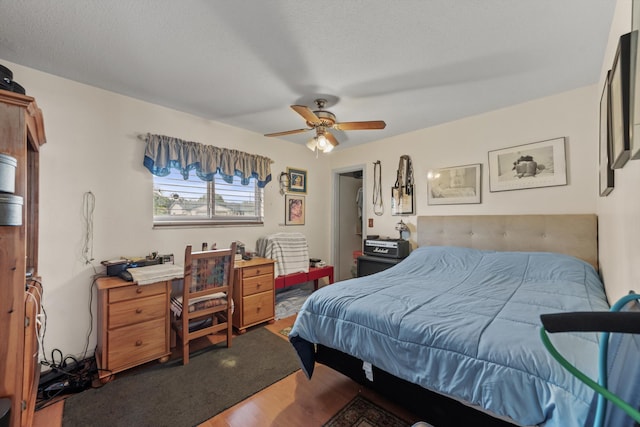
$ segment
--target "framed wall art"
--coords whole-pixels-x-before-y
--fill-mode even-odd
[[[391,211],[391,215],[407,215],[414,214],[414,192],[413,185],[408,186],[392,187]]]
[[[306,208],[305,203],[305,196],[291,195],[287,194],[285,197],[285,225],[305,225],[305,212]]]
[[[427,201],[429,205],[468,204],[481,203],[481,164],[472,164],[468,165],[458,166],[437,169],[429,172],[427,178]]]
[[[601,197],[607,196],[614,189],[614,171],[611,167],[610,158],[611,145],[609,119],[609,79],[611,72],[609,69],[604,85],[600,102],[600,123],[599,146],[599,193]]]
[[[632,104],[634,104],[632,121],[633,133],[630,146],[630,157],[633,159],[640,159],[640,131],[640,58],[638,54],[640,47],[637,43],[638,32],[640,29],[640,0],[632,0],[632,33],[635,33],[636,40],[632,40],[632,50],[635,45],[635,51],[632,51],[632,58],[635,58],[635,64],[632,64],[632,73],[631,78],[634,88]]]
[[[631,91],[630,82],[631,42],[632,34],[635,36],[636,33],[627,33],[620,37],[611,72],[609,84],[610,98],[610,124],[612,145],[612,149],[610,161],[613,169],[622,168],[630,158],[630,148],[632,129],[630,115],[630,107]]]
[[[307,171],[305,170],[291,168],[287,168],[287,173],[289,176],[289,186],[288,191],[294,193],[300,193],[307,194]]]
[[[511,147],[488,152],[489,168],[489,185],[492,192],[565,185],[567,184],[565,149],[565,137]]]

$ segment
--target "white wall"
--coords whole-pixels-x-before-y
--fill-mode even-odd
[[[374,218],[374,227],[366,229],[365,233],[396,237],[395,225],[402,217],[390,215],[390,196],[400,155],[407,154],[412,160],[416,185],[416,214],[402,218],[410,226],[412,246],[416,246],[416,215],[563,213],[595,213],[597,178],[595,167],[598,152],[597,135],[599,92],[596,87],[592,86],[461,120],[368,144],[366,150],[359,147],[343,151],[331,156],[331,168],[338,169],[346,165],[364,162],[367,166],[365,195],[367,218]],[[568,185],[562,186],[489,193],[488,172],[488,151],[565,136],[568,177]],[[426,175],[430,169],[470,164],[482,163],[482,203],[467,205],[427,205]],[[382,166],[382,191],[385,213],[381,216],[374,215],[372,204],[373,178],[373,163],[380,159]]]
[[[45,349],[48,355],[54,347],[66,354],[78,355],[83,352],[90,327],[89,302],[93,271],[104,272],[99,261],[125,256],[142,256],[154,251],[174,254],[177,262],[182,261],[186,244],[200,245],[202,241],[216,242],[221,248],[238,239],[253,251],[257,237],[279,231],[295,231],[307,234],[311,254],[324,259],[329,257],[327,230],[330,226],[330,218],[326,213],[328,197],[325,193],[328,161],[325,157],[316,158],[306,147],[256,134],[46,74],[5,61],[0,61],[10,69],[43,111],[47,140],[41,152],[39,272],[43,278],[45,307],[47,314]],[[275,162],[271,165],[272,181],[265,189],[265,225],[223,228],[152,229],[152,175],[143,167],[144,143],[136,137],[147,132],[162,134],[239,150],[270,157]],[[279,194],[278,177],[288,166],[307,170],[306,226],[284,226],[284,197]],[[83,196],[89,190],[95,195],[93,261],[90,266],[83,262],[82,251],[86,227],[83,218]],[[95,290],[92,307],[94,327],[88,345],[88,354],[92,354],[96,343]]]

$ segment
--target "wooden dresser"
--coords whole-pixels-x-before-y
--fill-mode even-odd
[[[113,374],[156,359],[165,363],[170,357],[170,337],[169,308],[171,281],[165,281],[139,286],[134,282],[128,282],[116,277],[103,277],[97,279],[98,297],[98,339],[96,355],[100,379],[105,382],[111,379]]]
[[[274,260],[257,257],[246,261],[235,261],[235,280],[233,288],[233,299],[235,306],[233,317],[233,325],[241,335],[247,328],[265,322],[274,322],[275,314]]]

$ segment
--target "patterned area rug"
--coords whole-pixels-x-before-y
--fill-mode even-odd
[[[278,290],[276,294],[276,305],[275,320],[286,318],[297,314],[307,298],[313,292],[313,284],[311,281],[310,284],[306,284],[299,287],[293,287],[286,289]]]
[[[289,334],[292,328],[292,327],[288,326],[290,327],[283,328],[283,329],[279,331],[279,333],[287,337],[288,337]]]
[[[410,427],[411,423],[407,422],[375,404],[359,394],[327,422],[322,427]]]

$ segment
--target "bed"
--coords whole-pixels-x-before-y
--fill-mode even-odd
[[[438,427],[449,425],[543,425],[547,427],[583,425],[592,406],[593,392],[565,370],[548,354],[539,337],[540,314],[569,311],[604,311],[610,309],[597,270],[597,218],[593,215],[529,215],[489,216],[431,216],[418,218],[418,249],[398,265],[373,275],[344,281],[321,289],[308,298],[298,315],[289,337],[300,358],[304,372],[311,377],[315,363],[323,363],[390,397]],[[554,344],[569,360],[593,378],[597,378],[598,334],[581,332],[552,337]]]

